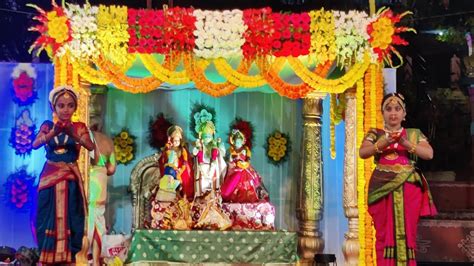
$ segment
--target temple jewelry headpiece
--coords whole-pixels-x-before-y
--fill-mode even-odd
[[[406,108],[405,99],[403,95],[399,93],[390,93],[385,96],[382,102],[382,111],[384,110],[387,105],[393,102],[393,103],[397,103],[401,106],[404,111],[406,111]]]
[[[213,122],[211,121],[207,121],[201,124],[200,133],[216,134],[215,133],[215,127]]]
[[[78,94],[74,91],[72,87],[70,86],[64,85],[66,86],[59,86],[50,91],[49,96],[49,100],[52,106],[54,106],[61,95],[64,95],[66,98],[71,96],[77,105],[78,99]]]
[[[180,127],[176,125],[175,125],[168,127],[167,133],[168,137],[174,138],[176,137],[180,137],[178,138],[183,139],[183,129]]]
[[[229,137],[229,143],[232,145],[234,145],[234,140],[240,138],[245,142],[246,140],[245,136],[240,130],[236,129],[232,129],[231,133]]]

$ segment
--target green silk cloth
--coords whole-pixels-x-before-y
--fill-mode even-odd
[[[133,234],[131,246],[125,263],[135,265],[143,265],[156,262],[191,263],[226,263],[233,264],[237,263],[254,264],[293,264],[298,261],[297,250],[297,235],[295,232],[277,231],[206,231],[196,230],[188,231],[166,230],[136,230]]]

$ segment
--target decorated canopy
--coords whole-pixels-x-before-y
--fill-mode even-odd
[[[402,17],[410,12],[397,15],[388,9],[382,9],[372,16],[360,11],[341,12],[321,9],[300,13],[275,13],[269,8],[238,10],[214,11],[176,7],[159,10],[130,9],[124,6],[57,5],[53,2],[52,10],[46,11],[35,5],[30,5],[40,13],[34,18],[39,23],[29,30],[40,32],[40,36],[31,46],[32,51],[40,52],[45,49],[55,65],[55,85],[71,85],[80,92],[86,94],[80,87],[80,79],[96,84],[112,84],[119,89],[134,93],[146,93],[154,90],[164,83],[172,85],[192,84],[202,92],[217,97],[227,95],[238,89],[249,89],[268,86],[283,96],[294,99],[301,98],[312,92],[330,93],[331,97],[331,147],[334,152],[334,125],[342,118],[344,98],[336,95],[356,86],[357,142],[362,142],[364,132],[373,127],[380,126],[383,120],[377,109],[383,95],[383,83],[382,68],[384,63],[393,66],[392,59],[393,54],[402,62],[395,46],[409,44],[399,34],[413,29],[398,25]],[[365,185],[374,166],[370,160],[357,159],[359,225],[358,231],[360,244],[359,261],[361,265],[371,265],[374,244],[372,223],[368,214]],[[147,76],[130,76],[129,69],[139,61],[147,71]],[[328,75],[335,69],[342,70],[337,78]],[[292,80],[284,79],[285,71],[298,78]],[[79,111],[86,104],[79,101]]]
[[[396,26],[405,14],[397,15],[386,9],[372,16],[360,11],[341,12],[321,9],[302,13],[275,13],[269,8],[238,10],[214,11],[176,7],[159,10],[132,9],[124,6],[99,6],[67,4],[61,7],[53,3],[53,9],[47,12],[31,4],[40,14],[34,18],[40,23],[31,29],[41,34],[31,48],[39,53],[45,49],[58,69],[62,68],[65,72],[58,71],[58,83],[67,82],[67,68],[91,83],[100,84],[114,84],[117,88],[134,93],[144,93],[154,90],[165,82],[171,85],[179,85],[193,82],[196,88],[215,97],[231,94],[237,88],[253,88],[268,85],[280,94],[290,98],[300,98],[312,91],[332,93],[341,93],[361,79],[371,63],[377,64],[384,60],[391,64],[392,53],[398,54],[393,46],[408,44],[398,34],[410,29]],[[125,74],[138,58],[148,71],[148,77],[132,77]],[[285,67],[298,78],[299,85],[285,81],[280,74]],[[345,74],[335,79],[327,79],[328,74],[335,66],[345,70]],[[217,72],[223,82],[211,81],[207,74],[211,69]]]

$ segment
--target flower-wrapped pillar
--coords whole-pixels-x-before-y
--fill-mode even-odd
[[[79,101],[76,113],[78,117],[79,121],[83,122],[87,125],[89,125],[89,112],[90,90],[90,83],[84,80],[79,78],[80,82],[78,83],[79,87],[74,87],[75,90],[79,91],[80,98]],[[85,182],[88,180],[89,174],[89,153],[83,150],[82,148],[79,162],[80,164],[81,173]]]
[[[355,89],[348,89],[345,94],[346,99],[345,122],[345,130],[344,175],[343,192],[344,190],[343,203],[344,211],[345,215],[348,219],[348,232],[345,233],[345,238],[342,248],[345,260],[345,265],[358,265],[359,259],[359,249],[358,228],[359,224],[357,198],[357,151],[356,118],[356,104]]]
[[[77,73],[73,73],[73,82],[72,82],[74,90],[78,92],[79,98],[77,109],[73,116],[73,120],[82,122],[89,126],[89,112],[90,90],[90,83],[80,78]],[[79,167],[83,183],[85,195],[88,195],[89,187],[89,152],[84,149],[81,149],[78,162]],[[85,265],[88,261],[87,256],[88,250],[88,246],[84,245],[84,241],[88,241],[87,240],[86,234],[83,238],[83,248],[80,252],[76,254],[76,263],[79,265]]]
[[[322,184],[323,173],[322,172],[321,118],[322,112],[322,101],[326,94],[311,92],[303,99],[303,125],[302,148],[301,152],[302,156],[302,163],[300,179],[298,183],[298,195],[297,215],[299,226],[299,236],[298,245],[300,257],[303,264],[312,264],[314,254],[318,253],[324,249],[324,243],[319,230],[319,222],[321,218],[323,205]]]

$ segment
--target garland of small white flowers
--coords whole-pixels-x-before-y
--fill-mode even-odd
[[[194,52],[196,56],[208,59],[223,57],[221,58],[229,58],[235,56],[241,56],[242,52],[241,47],[245,41],[243,35],[247,27],[243,21],[243,12],[239,10],[212,11],[195,9],[193,14],[196,18],[196,29],[194,32],[196,39]]]
[[[99,54],[99,50],[98,48],[99,44],[96,36],[97,32],[97,22],[98,6],[92,6],[87,3],[82,7],[78,5],[70,4],[65,8],[65,12],[70,21],[73,39],[68,43],[67,43],[57,52],[62,56],[68,49],[72,56],[73,60],[86,61],[97,58]]]
[[[335,22],[335,30],[334,30],[336,49],[336,55],[337,65],[342,67],[353,63],[353,59],[355,58],[357,62],[363,61],[365,52],[370,48],[367,40],[369,36],[366,29],[369,22],[369,16],[364,12],[350,10],[348,13],[339,11],[333,11],[333,14]]]

